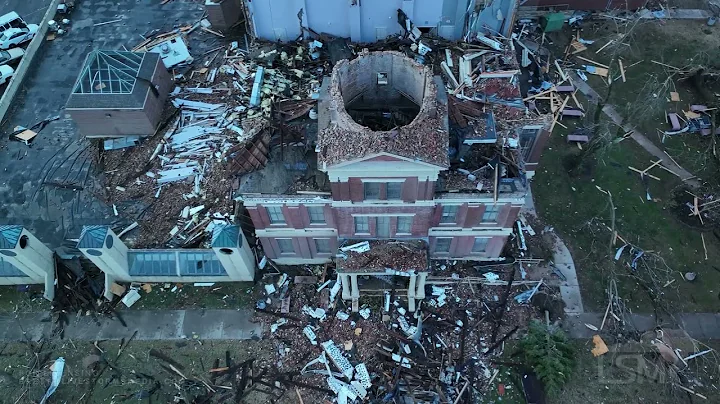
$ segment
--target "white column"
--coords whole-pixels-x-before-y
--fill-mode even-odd
[[[351,297],[353,299],[360,298],[360,294],[358,284],[357,274],[352,274],[350,275],[351,281],[351,290],[352,288]]]
[[[419,272],[416,287],[416,291],[415,295],[416,299],[422,300],[426,297],[425,293],[425,289],[426,281],[428,274],[427,272]]]
[[[341,278],[342,292],[342,296],[343,300],[349,300],[353,297],[351,297],[350,282],[350,275],[346,274],[340,274]]]
[[[410,312],[414,312],[415,310],[415,299],[416,287],[417,275],[412,274],[414,275],[411,275],[409,280],[407,296],[408,296],[408,308]]]

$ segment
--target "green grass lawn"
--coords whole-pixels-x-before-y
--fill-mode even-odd
[[[129,309],[122,305],[117,306],[126,310],[177,309],[234,309],[253,305],[253,282],[219,282],[210,287],[194,287],[192,283],[183,284],[173,293],[172,288],[177,284],[169,284],[170,288],[165,288],[166,284],[153,284],[150,294],[140,289],[141,299]]]
[[[720,259],[720,243],[710,232],[705,235],[709,259],[705,260],[700,232],[681,222],[673,211],[672,190],[681,183],[675,176],[661,170],[652,171],[661,181],[650,180],[650,194],[658,202],[646,201],[645,188],[638,175],[627,168],[632,166],[642,169],[650,165],[651,156],[630,139],[620,142],[598,161],[592,172],[576,175],[570,175],[562,162],[570,155],[576,155],[581,151],[566,143],[562,127],[554,132],[541,160],[541,167],[533,182],[533,191],[540,216],[547,223],[554,226],[568,243],[575,258],[586,310],[602,311],[607,301],[606,288],[610,268],[597,265],[599,258],[608,255],[609,231],[593,233],[585,224],[596,218],[609,224],[610,210],[607,196],[596,189],[596,185],[612,193],[616,211],[616,228],[620,236],[643,249],[656,251],[674,271],[669,279],[677,280],[667,288],[666,297],[687,311],[716,311],[720,273],[712,268],[712,263]],[[632,300],[631,310],[645,311],[650,309],[646,295],[640,287],[625,274],[630,270],[622,264],[616,268],[621,277],[619,286],[625,298]],[[693,283],[683,281],[680,274],[688,271],[698,272],[701,281]]]
[[[635,311],[652,311],[647,292],[628,276],[627,255],[616,266],[603,259],[614,253],[608,251],[609,231],[601,232],[591,231],[586,224],[596,218],[609,225],[610,206],[606,195],[597,190],[598,186],[611,192],[616,210],[616,228],[619,235],[645,250],[652,250],[665,260],[672,271],[663,275],[665,281],[676,280],[664,289],[664,298],[674,310],[717,312],[720,287],[720,270],[713,267],[720,257],[720,242],[709,228],[703,229],[708,255],[706,260],[699,228],[692,220],[680,221],[679,195],[686,195],[686,201],[693,198],[685,194],[678,178],[660,169],[653,169],[651,173],[662,180],[650,180],[649,189],[654,202],[645,200],[645,188],[638,174],[629,170],[628,165],[642,170],[650,165],[653,157],[631,139],[624,140],[600,155],[592,168],[583,172],[570,174],[564,162],[570,157],[579,155],[580,151],[565,141],[565,135],[580,122],[566,122],[568,130],[557,126],[541,159],[541,167],[533,182],[533,190],[539,213],[546,223],[555,227],[569,245],[576,263],[586,310],[603,311],[607,301],[606,290],[611,269],[617,274],[620,293],[632,303],[628,307]],[[667,90],[680,92],[681,102],[672,104],[662,93],[644,100],[646,83],[653,81],[666,81],[669,69],[650,62],[654,60],[680,67],[690,64],[692,59],[707,61],[720,54],[717,44],[718,30],[709,36],[697,21],[668,21],[664,26],[654,22],[637,25],[630,47],[621,53],[625,67],[642,60],[639,64],[627,70],[627,82],[616,82],[610,101],[662,149],[667,150],[682,166],[702,178],[717,181],[718,166],[707,153],[709,139],[692,134],[669,138],[662,144],[656,129],[669,130],[664,118],[665,111],[687,110],[690,103],[701,103],[689,86],[674,85],[671,79]],[[598,40],[582,56],[603,63],[610,63],[612,52],[593,52],[616,35],[615,24],[609,23],[595,30],[585,29],[582,38]],[[601,95],[606,94],[607,86],[596,76],[589,75],[589,84]],[[682,274],[689,271],[699,273],[699,280],[691,284],[683,280]],[[554,46],[558,48],[567,41],[556,37]],[[650,105],[644,114],[637,113],[644,104]],[[585,106],[590,105],[584,97],[578,97]]]

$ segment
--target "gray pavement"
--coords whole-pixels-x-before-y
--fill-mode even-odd
[[[97,199],[100,182],[96,177],[97,168],[93,164],[92,147],[77,131],[73,122],[63,109],[87,54],[94,49],[106,49],[115,50],[130,49],[143,40],[141,36],[156,28],[164,33],[178,26],[194,23],[203,16],[203,3],[188,1],[173,1],[163,5],[158,1],[116,0],[82,0],[70,16],[71,26],[67,34],[42,45],[8,114],[1,129],[6,135],[15,125],[30,126],[49,117],[59,115],[60,119],[50,123],[38,135],[29,147],[22,143],[8,140],[7,136],[0,136],[0,224],[20,224],[27,228],[52,248],[59,247],[65,238],[76,238],[84,224],[108,224],[113,220],[112,209]],[[219,38],[200,31],[189,36],[191,53],[201,56],[207,49],[218,46]],[[84,186],[81,190],[56,188],[42,184],[48,181],[71,182]],[[36,9],[50,1],[31,0],[26,3]],[[120,19],[123,21],[94,27],[94,24]],[[134,204],[138,202],[129,200],[118,204]],[[8,8],[21,2],[13,0]]]
[[[638,331],[642,332],[654,329],[658,326],[671,329],[676,328],[682,328],[693,338],[700,340],[720,340],[720,314],[714,313],[687,313],[677,315],[677,321],[662,318],[658,322],[654,315],[648,314],[633,314],[631,317],[632,326]],[[563,322],[563,326],[571,338],[589,338],[598,333],[588,328],[585,324],[587,323],[599,328],[601,324],[604,313],[583,313],[575,315],[568,315]]]
[[[69,325],[65,327],[64,339],[87,340],[118,340],[129,337],[137,330],[136,340],[176,340],[188,338],[197,338],[203,340],[235,340],[258,339],[262,337],[263,329],[261,324],[251,322],[254,313],[250,310],[129,310],[120,312],[128,327],[124,327],[118,320],[101,317],[96,320],[89,316],[71,316]],[[44,336],[51,336],[54,325],[50,320],[50,313],[28,313],[15,316],[10,315],[0,316],[0,340],[10,341],[37,340]]]
[[[568,314],[578,314],[584,311],[580,287],[577,275],[577,271],[571,253],[563,241],[555,232],[551,233],[555,240],[553,244],[554,249],[553,254],[553,261],[555,265],[562,273],[566,279],[557,284],[560,290],[561,296],[565,304],[565,312]],[[533,196],[531,188],[529,188],[525,204],[521,210],[521,214],[526,217],[530,216],[537,217]],[[548,284],[555,284],[551,280]]]

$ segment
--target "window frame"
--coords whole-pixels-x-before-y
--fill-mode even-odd
[[[381,194],[381,183],[379,182],[373,182],[369,181],[367,182],[363,182],[363,199],[366,200],[380,200]],[[370,187],[376,187],[375,192],[376,190],[376,195],[370,195],[369,197],[369,192],[368,192]]]
[[[453,238],[454,237],[436,237],[435,244],[433,252],[437,254],[449,254]],[[447,250],[440,251],[438,248],[441,244],[440,243],[441,240],[448,240],[447,243]]]
[[[269,221],[271,225],[285,225],[287,224],[282,207],[283,206],[265,206],[266,211],[268,215]],[[280,221],[273,219],[273,211],[280,216]]]
[[[325,215],[325,210],[323,205],[311,205],[306,207],[308,211],[309,221],[309,223],[312,225],[326,224],[327,222]],[[315,221],[313,217],[313,213],[314,209],[317,214],[318,210],[322,220],[320,221]]]
[[[295,249],[294,243],[292,238],[278,238],[274,239],[276,240],[278,247],[278,251],[280,255],[289,255],[296,254]],[[281,241],[289,241],[290,251],[282,251],[284,250]]]
[[[330,239],[328,238],[314,238],[313,241],[315,246],[315,250],[316,254],[331,254],[331,246]],[[327,243],[327,251],[321,251],[320,247],[318,243],[319,242],[323,242]]]
[[[414,216],[398,216],[397,219],[396,234],[402,234],[407,235],[412,234],[412,228],[414,220]],[[407,227],[407,231],[401,231],[401,220],[408,220]]]
[[[480,220],[480,222],[484,224],[493,223],[498,223],[499,218],[499,214],[503,206],[499,205],[485,205],[485,209]],[[486,214],[494,214],[494,218],[492,219],[486,219]],[[491,209],[490,213],[488,210]]]
[[[491,237],[474,237],[473,243],[471,251],[474,254],[483,254],[487,252],[487,248],[489,244]],[[476,248],[478,240],[485,240],[482,250],[477,250]]]
[[[459,205],[441,205],[441,211],[440,224],[456,224],[457,222],[457,216],[459,209]],[[446,219],[446,209],[454,209],[454,211],[451,220]]]
[[[395,201],[402,200],[402,187],[403,183],[401,182],[387,182],[386,184],[385,182],[386,192],[386,200],[393,200]],[[395,198],[395,196],[391,197],[390,193],[391,185],[393,186],[397,186],[397,194]]]
[[[370,234],[370,217],[368,216],[355,216],[353,217],[354,225],[354,233],[357,234]],[[363,221],[365,223],[360,223],[367,229],[363,231],[359,231],[359,221]]]

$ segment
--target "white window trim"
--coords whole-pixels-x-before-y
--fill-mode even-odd
[[[405,216],[411,216],[413,217],[417,215],[414,213],[354,213],[350,215],[353,217],[362,217],[364,216],[371,217],[390,216],[388,217]]]
[[[406,178],[361,178],[361,182],[364,183],[380,183],[397,182],[401,182],[401,183],[406,181]]]

